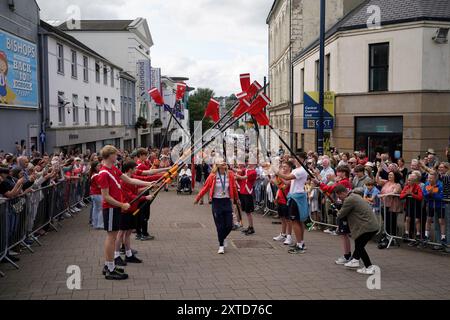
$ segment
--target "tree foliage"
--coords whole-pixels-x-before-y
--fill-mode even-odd
[[[195,121],[201,121],[204,115],[205,110],[211,98],[214,97],[214,91],[210,89],[206,88],[198,88],[189,98],[189,111],[190,127],[191,133],[195,131],[194,125]],[[209,119],[203,121],[203,132],[209,129],[214,123]]]

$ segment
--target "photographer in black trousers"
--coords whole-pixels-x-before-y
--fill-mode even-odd
[[[337,213],[338,219],[347,218],[352,237],[355,239],[355,249],[353,255],[353,259],[344,266],[350,268],[357,268],[357,272],[362,274],[371,275],[375,273],[375,266],[373,265],[365,248],[367,244],[378,232],[379,228],[375,214],[370,206],[361,196],[354,193],[350,193],[346,187],[342,185],[337,185],[333,191],[342,202],[342,208]],[[364,262],[364,267],[360,269],[360,260]]]

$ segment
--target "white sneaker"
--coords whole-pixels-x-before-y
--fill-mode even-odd
[[[80,208],[74,207],[71,209],[76,212],[80,212],[82,210],[78,209]]]
[[[286,245],[292,245],[293,243],[292,236],[290,235],[289,234],[286,238],[286,239],[283,244]]]
[[[332,231],[329,233],[333,236],[338,236],[338,235],[336,231]]]
[[[368,275],[374,275],[375,273],[375,266],[371,265],[373,266],[371,266],[367,268],[363,267],[364,268],[357,269],[357,272],[361,274]]]
[[[71,218],[72,216],[70,213],[66,212],[63,214],[64,219],[65,218]]]
[[[339,257],[338,260],[337,260],[334,262],[338,265],[345,265],[345,264],[350,262],[350,260],[346,259],[345,256],[341,256],[343,257]]]
[[[280,233],[280,235],[278,236],[273,238],[274,241],[284,241],[286,238],[286,236],[285,236]]]
[[[12,250],[9,250],[8,253],[9,256],[18,256],[19,254],[19,253]]]
[[[222,245],[220,248],[219,246],[218,254],[224,254],[225,253],[225,249]]]
[[[352,260],[344,264],[346,266],[344,267],[351,268],[359,268],[360,266],[360,261],[355,259],[352,259]]]
[[[322,232],[329,234],[331,233],[331,230],[330,229],[326,229]]]

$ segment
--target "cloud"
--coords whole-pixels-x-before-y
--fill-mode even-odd
[[[153,0],[149,1],[135,0],[62,0],[58,1],[48,0],[38,0],[43,19],[64,20],[68,17],[66,10],[71,5],[79,5],[82,19],[132,19],[136,17],[147,18],[155,45],[151,48],[152,64],[162,68],[162,73],[171,76],[185,76],[190,78],[189,84],[196,87],[209,87],[221,96],[239,92],[239,74],[243,72],[252,72],[252,78],[262,81],[263,76],[267,74],[267,27],[265,22],[273,0],[193,0],[189,1],[169,0]]]

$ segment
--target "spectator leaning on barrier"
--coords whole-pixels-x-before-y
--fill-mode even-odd
[[[379,186],[382,186],[380,197],[384,205],[385,229],[388,235],[396,235],[397,229],[397,214],[402,212],[402,207],[399,196],[402,190],[401,186],[399,183],[399,175],[396,175],[392,170],[388,175],[388,180],[386,181],[377,176],[377,182]],[[385,237],[381,239],[379,244],[379,248],[382,249],[386,248],[388,244],[388,239]]]

